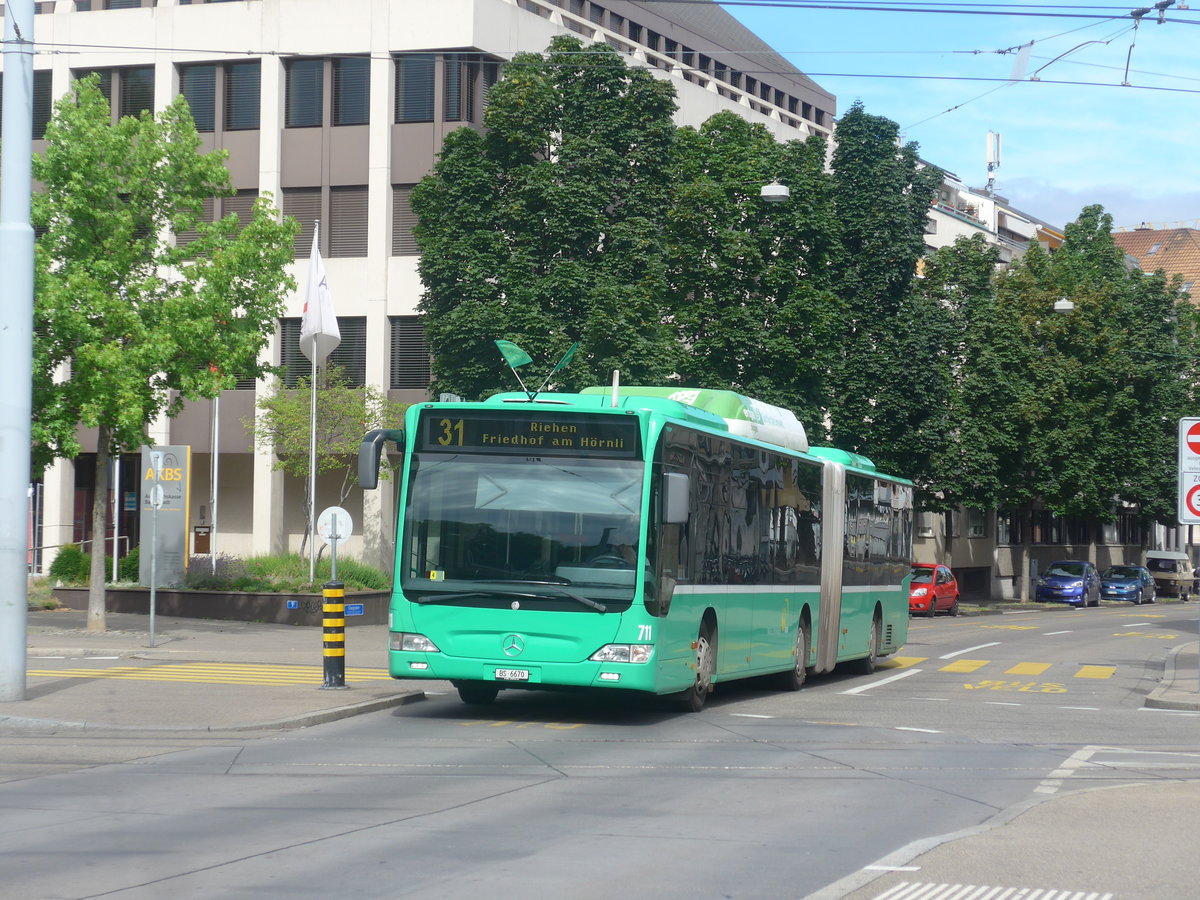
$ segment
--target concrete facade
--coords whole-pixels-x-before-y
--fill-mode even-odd
[[[263,192],[303,224],[293,270],[299,287],[265,356],[272,365],[294,365],[298,351],[284,337],[302,314],[313,218],[320,219],[323,257],[343,335],[343,348],[359,354],[360,377],[401,401],[424,399],[428,361],[411,329],[421,290],[405,192],[431,168],[444,135],[458,127],[479,126],[488,88],[505,61],[520,51],[543,51],[555,34],[608,43],[677,88],[677,124],[698,125],[718,111],[732,110],[784,140],[831,133],[837,101],[715,4],[664,4],[603,0],[335,0],[51,0],[37,4],[35,68],[42,95],[43,128],[50,97],[57,98],[83,73],[103,71],[116,113],[162,108],[187,88],[196,116],[211,95],[211,124],[202,136],[206,148],[225,148],[238,198],[225,199],[213,214],[228,214]],[[223,394],[218,405],[208,402],[189,403],[178,418],[155,423],[148,434],[155,443],[192,446],[192,526],[212,525],[213,500],[219,510],[211,543],[214,553],[241,556],[297,551],[304,529],[304,485],[272,469],[272,452],[255,447],[245,421],[254,415],[254,396],[272,386],[260,381]],[[61,462],[48,472],[36,496],[41,538],[40,568],[47,567],[57,547],[87,535],[92,436],[77,464]],[[390,567],[395,513],[390,483],[375,492],[353,491],[343,503],[354,519],[356,533],[340,552]],[[328,476],[318,482],[316,510],[338,503],[340,477]],[[127,459],[121,467],[121,494],[137,493],[137,463]],[[137,521],[125,512],[118,522],[122,555]],[[213,444],[218,450],[220,496],[212,497]],[[305,107],[302,90],[315,91],[321,100]]]

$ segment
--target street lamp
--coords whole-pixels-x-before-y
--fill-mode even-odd
[[[760,190],[760,197],[763,201],[771,203],[777,203],[789,199],[790,195],[790,191],[787,185],[781,184],[775,179],[770,183],[762,186]]]

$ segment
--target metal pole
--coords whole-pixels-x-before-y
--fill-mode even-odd
[[[218,527],[218,489],[219,467],[219,431],[220,395],[213,399],[212,469],[211,478],[211,504],[212,518],[209,536],[209,549],[212,572],[215,576],[217,569],[216,542]]]
[[[113,481],[113,545],[114,549],[112,571],[112,581],[115,583],[119,581],[119,525],[122,508],[120,478],[120,452],[115,452],[112,458],[114,474]]]
[[[316,431],[317,409],[317,376],[318,366],[314,360],[312,371],[311,395],[310,434],[310,480],[309,503],[309,533],[308,537],[309,549],[310,573],[309,583],[315,582],[315,541],[316,533],[315,510],[316,476]]]
[[[0,158],[0,296],[0,356],[13,374],[0,396],[0,581],[7,595],[0,605],[0,701],[26,700],[26,642],[29,569],[27,555],[29,548],[26,517],[31,438],[33,334],[34,235],[30,223],[32,179],[32,129],[34,0],[6,0],[3,21],[3,146]]]

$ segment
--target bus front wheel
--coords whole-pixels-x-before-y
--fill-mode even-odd
[[[464,682],[456,685],[461,701],[469,705],[484,706],[494,702],[499,692],[499,688],[485,682]]]
[[[716,649],[715,634],[708,624],[701,626],[696,643],[696,677],[693,686],[683,694],[685,706],[692,712],[702,711],[712,687],[712,679],[715,673],[716,663]]]

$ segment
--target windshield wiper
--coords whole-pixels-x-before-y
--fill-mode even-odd
[[[532,599],[549,599],[549,594],[525,591],[487,590],[479,590],[467,592],[443,593],[430,592],[419,598],[409,598],[416,603],[427,603],[445,600],[457,600],[478,597],[518,597]],[[546,584],[555,593],[568,598],[584,606],[594,609],[599,612],[607,612],[607,606],[575,593]]]

